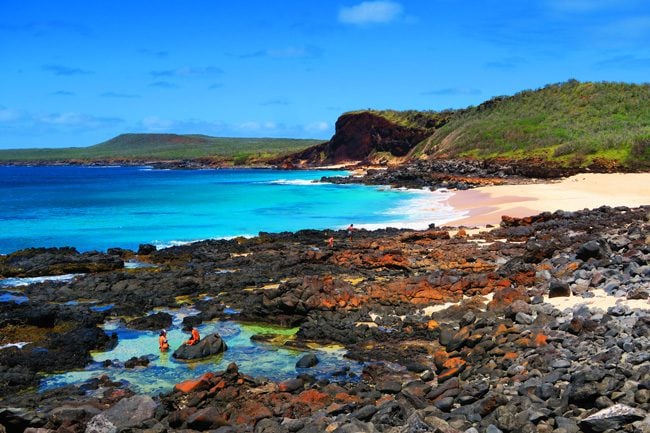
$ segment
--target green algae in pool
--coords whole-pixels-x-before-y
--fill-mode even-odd
[[[105,326],[106,332],[117,332],[119,344],[111,351],[92,353],[94,361],[87,369],[48,376],[41,382],[40,389],[45,390],[71,384],[79,384],[91,378],[105,374],[115,381],[125,381],[137,392],[154,395],[171,391],[176,383],[197,377],[204,373],[224,370],[230,362],[236,362],[241,372],[253,376],[262,376],[277,381],[293,378],[301,372],[306,372],[315,376],[331,378],[336,374],[348,368],[352,372],[360,374],[361,364],[343,359],[343,349],[327,347],[311,349],[321,361],[315,367],[308,369],[296,369],[295,364],[306,352],[280,346],[252,341],[251,336],[258,334],[274,334],[282,336],[279,341],[288,339],[296,333],[298,328],[283,328],[275,326],[224,321],[201,324],[197,327],[203,336],[216,332],[227,342],[228,350],[222,354],[202,360],[192,362],[176,360],[172,356],[173,351],[188,339],[189,335],[176,328],[168,330],[168,338],[171,348],[168,353],[160,353],[158,349],[158,331],[138,331],[111,324]],[[148,366],[129,369],[122,367],[123,362],[131,357],[147,356],[151,361]],[[107,360],[114,361],[118,366],[103,367],[102,363]]]

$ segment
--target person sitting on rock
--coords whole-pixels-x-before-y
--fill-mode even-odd
[[[200,335],[197,329],[193,327],[186,328],[191,334],[190,338],[184,343],[188,345],[192,345],[197,344],[200,340]]]
[[[162,329],[159,335],[159,348],[161,352],[166,352],[169,348],[170,346],[167,339],[167,335],[166,330]]]

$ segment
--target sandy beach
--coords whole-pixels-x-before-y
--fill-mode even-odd
[[[650,173],[618,173],[614,174],[581,174],[569,177],[557,182],[538,184],[510,185],[482,187],[465,191],[458,191],[449,198],[447,203],[454,208],[468,212],[470,216],[449,222],[446,225],[459,226],[473,226],[498,225],[501,221],[501,216],[521,217],[534,215],[544,211],[554,211],[558,210],[575,211],[587,208],[595,208],[603,205],[636,207],[642,205],[650,205]]]

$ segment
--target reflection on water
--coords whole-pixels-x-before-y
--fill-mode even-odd
[[[19,304],[26,302],[28,302],[29,299],[25,296],[20,293],[16,292],[1,292],[0,295],[0,302],[13,302]]]
[[[2,279],[0,281],[0,287],[19,287],[39,283],[50,281],[57,282],[68,282],[74,280],[78,276],[83,274],[66,274],[64,275],[51,276],[33,277],[14,277]]]
[[[170,352],[160,353],[158,349],[158,331],[138,331],[125,328],[114,322],[106,325],[106,332],[117,332],[119,344],[111,351],[93,353],[94,363],[83,370],[49,376],[41,382],[41,391],[73,383],[79,383],[91,378],[106,374],[113,380],[127,381],[136,391],[154,395],[171,390],[175,384],[181,381],[194,378],[206,372],[224,370],[231,361],[237,363],[241,372],[253,376],[262,376],[277,381],[296,377],[297,374],[304,372],[320,377],[329,377],[347,367],[359,375],[361,368],[360,364],[343,359],[344,350],[337,348],[316,348],[312,350],[318,356],[320,363],[315,367],[298,371],[294,365],[306,353],[285,347],[251,341],[251,336],[257,334],[281,334],[285,340],[297,332],[297,328],[288,329],[264,325],[253,325],[227,321],[202,324],[198,328],[202,336],[215,332],[219,333],[229,346],[225,353],[199,361],[190,362],[177,360],[172,357],[173,350],[180,346],[190,336],[176,327],[168,331],[168,338],[171,348]],[[132,357],[144,356],[148,356],[151,362],[148,366],[131,369],[120,367],[102,367],[102,361],[110,360],[119,365]]]

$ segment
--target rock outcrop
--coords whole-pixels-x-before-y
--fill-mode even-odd
[[[193,345],[183,344],[173,353],[173,357],[178,359],[189,360],[201,359],[210,356],[219,354],[227,350],[227,345],[217,333],[214,333],[202,338],[199,342]]]
[[[381,115],[368,111],[343,114],[338,119],[335,126],[335,135],[327,142],[310,148],[302,152],[293,155],[283,163],[298,164],[305,162],[309,164],[331,164],[355,161],[369,161],[369,158],[378,153],[384,153],[393,157],[404,157],[421,141],[432,133],[434,128],[444,123],[443,117],[437,122],[424,123],[420,125],[405,126],[392,121]]]

